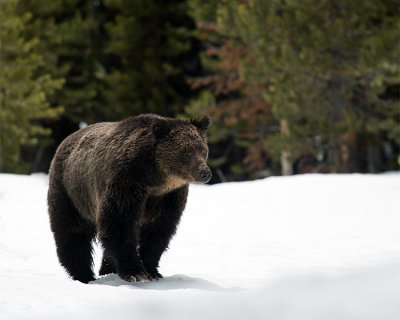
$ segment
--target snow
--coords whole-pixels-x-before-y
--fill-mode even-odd
[[[69,279],[58,262],[47,216],[46,198],[48,179],[45,174],[21,175],[0,174],[0,319],[186,319],[271,319],[275,320],[352,319],[400,319],[400,172],[377,175],[305,175],[289,177],[273,177],[252,182],[230,183],[211,186],[192,185],[186,209],[177,233],[161,260],[160,271],[166,278],[150,283],[128,283],[113,275],[105,276],[87,285]],[[101,252],[96,248],[96,272],[99,267]]]

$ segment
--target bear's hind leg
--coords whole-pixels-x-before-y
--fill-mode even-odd
[[[85,283],[95,280],[93,271],[92,242],[95,237],[95,228],[91,223],[83,219],[79,213],[72,204],[67,194],[58,188],[51,185],[48,193],[49,206],[50,222],[56,244],[58,258],[61,264],[73,279]]]
[[[72,233],[60,232],[54,233],[57,249],[57,254],[60,262],[73,279],[85,283],[95,280],[94,274],[92,269],[93,265],[92,254],[92,242],[94,238],[94,232],[92,235],[89,231],[83,231]]]

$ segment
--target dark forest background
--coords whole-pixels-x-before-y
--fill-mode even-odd
[[[68,135],[86,124],[104,121],[114,121],[142,113],[154,113],[172,117],[193,118],[208,114],[213,118],[213,125],[209,132],[210,157],[209,164],[214,172],[212,183],[236,180],[246,180],[281,174],[285,175],[312,172],[335,173],[360,172],[379,172],[399,169],[400,161],[400,0],[365,1],[327,0],[163,0],[0,0],[1,45],[0,66],[0,172],[23,173],[47,171],[52,157],[59,143]]]

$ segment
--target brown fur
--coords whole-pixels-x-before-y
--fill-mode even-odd
[[[185,185],[189,182],[179,177],[174,175],[169,175],[171,176],[167,176],[164,183],[158,186],[152,187],[148,190],[152,196],[161,196],[174,190],[180,188]]]
[[[205,133],[210,123],[210,118],[189,121],[166,118],[155,115],[145,115],[113,123],[99,123],[78,131],[65,139],[58,149],[51,165],[48,201],[51,226],[56,240],[58,255],[61,263],[74,279],[86,282],[94,279],[92,269],[91,242],[97,234],[105,250],[100,275],[116,271],[124,280],[148,280],[162,276],[157,271],[158,262],[176,228],[186,203],[188,184],[192,182],[207,182],[211,176],[211,172],[206,163],[208,151]]]

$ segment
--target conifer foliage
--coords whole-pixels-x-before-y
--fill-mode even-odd
[[[212,38],[207,34],[202,38],[211,39],[213,50],[205,49],[204,60],[208,59],[211,52],[218,62],[213,75],[193,80],[212,92],[212,96],[195,103],[197,110],[214,111],[214,116],[226,125],[230,115],[235,112],[237,103],[241,101],[252,102],[239,108],[240,112],[233,116],[232,129],[238,132],[251,128],[258,138],[259,143],[247,136],[248,146],[245,155],[241,155],[242,173],[246,171],[246,161],[257,159],[263,169],[272,168],[269,156],[280,162],[281,174],[289,174],[297,172],[375,172],[387,168],[396,168],[396,156],[399,152],[399,133],[400,119],[399,96],[399,1],[370,1],[292,0],[288,1],[239,0],[235,1],[218,1],[216,6],[215,33]],[[249,100],[254,95],[261,98],[265,105]],[[236,133],[236,145],[241,141]],[[218,88],[230,88],[230,92],[222,90]],[[245,118],[252,114],[252,121]]]
[[[115,10],[116,14],[114,20],[106,25],[110,39],[107,49],[118,60],[111,67],[105,78],[108,88],[105,93],[108,105],[112,106],[107,114],[107,118],[117,118],[147,112],[157,113],[172,116],[183,111],[183,106],[191,94],[190,89],[184,78],[186,75],[195,73],[199,63],[190,30],[194,28],[194,23],[188,14],[186,1],[182,0],[154,1],[138,0],[106,0],[107,8]]]
[[[290,174],[308,172],[375,172],[398,169],[400,164],[400,28],[400,4],[398,0],[367,1],[324,0],[95,0],[30,0],[0,0],[1,45],[0,94],[0,171],[15,172],[30,171],[22,158],[34,164],[30,170],[47,170],[57,145],[81,124],[117,120],[142,113],[156,113],[166,116],[196,118],[207,113],[213,118],[213,125],[208,132],[210,148],[209,163],[214,170],[213,182],[251,179],[276,174]]]
[[[46,94],[46,104],[51,107],[49,117],[41,117],[36,123],[47,129],[43,132],[48,134],[52,128],[52,139],[23,152],[33,165],[32,170],[47,170],[57,145],[82,122],[90,124],[101,121],[114,121],[142,113],[151,112],[172,116],[183,111],[184,104],[193,94],[185,80],[185,76],[195,74],[200,65],[195,42],[190,30],[194,28],[194,23],[186,11],[186,1],[179,0],[169,1],[106,1],[58,0],[50,1],[42,0],[22,1],[14,0],[15,14],[25,25],[18,31],[25,40],[29,41],[36,58],[29,66],[33,71],[30,77],[27,70],[21,71],[25,76],[34,79],[47,79],[50,75],[55,79],[64,79],[64,84],[61,90],[56,90],[50,83],[42,84]],[[2,145],[12,144],[12,136],[8,130],[3,136]],[[3,87],[10,91],[14,90],[11,82],[5,81]],[[61,117],[53,115],[59,114],[58,104],[63,104],[64,111]],[[2,36],[2,43],[12,43],[6,36]],[[8,121],[2,120],[1,125],[5,127]],[[11,67],[9,59],[3,63]],[[20,150],[22,145],[13,147]],[[2,14],[7,15],[6,11],[2,9]],[[15,112],[11,116],[19,117]]]
[[[0,66],[0,172],[23,172],[27,170],[27,164],[21,161],[20,152],[22,146],[34,145],[38,143],[38,137],[49,135],[49,131],[39,124],[38,120],[45,118],[53,118],[59,115],[62,110],[61,106],[51,108],[47,97],[63,85],[63,80],[54,78],[49,74],[38,75],[35,73],[45,62],[42,55],[38,51],[38,38],[33,37],[29,39],[25,37],[24,31],[31,22],[32,14],[28,12],[20,14],[17,9],[18,0],[0,0],[0,9],[1,39]]]

